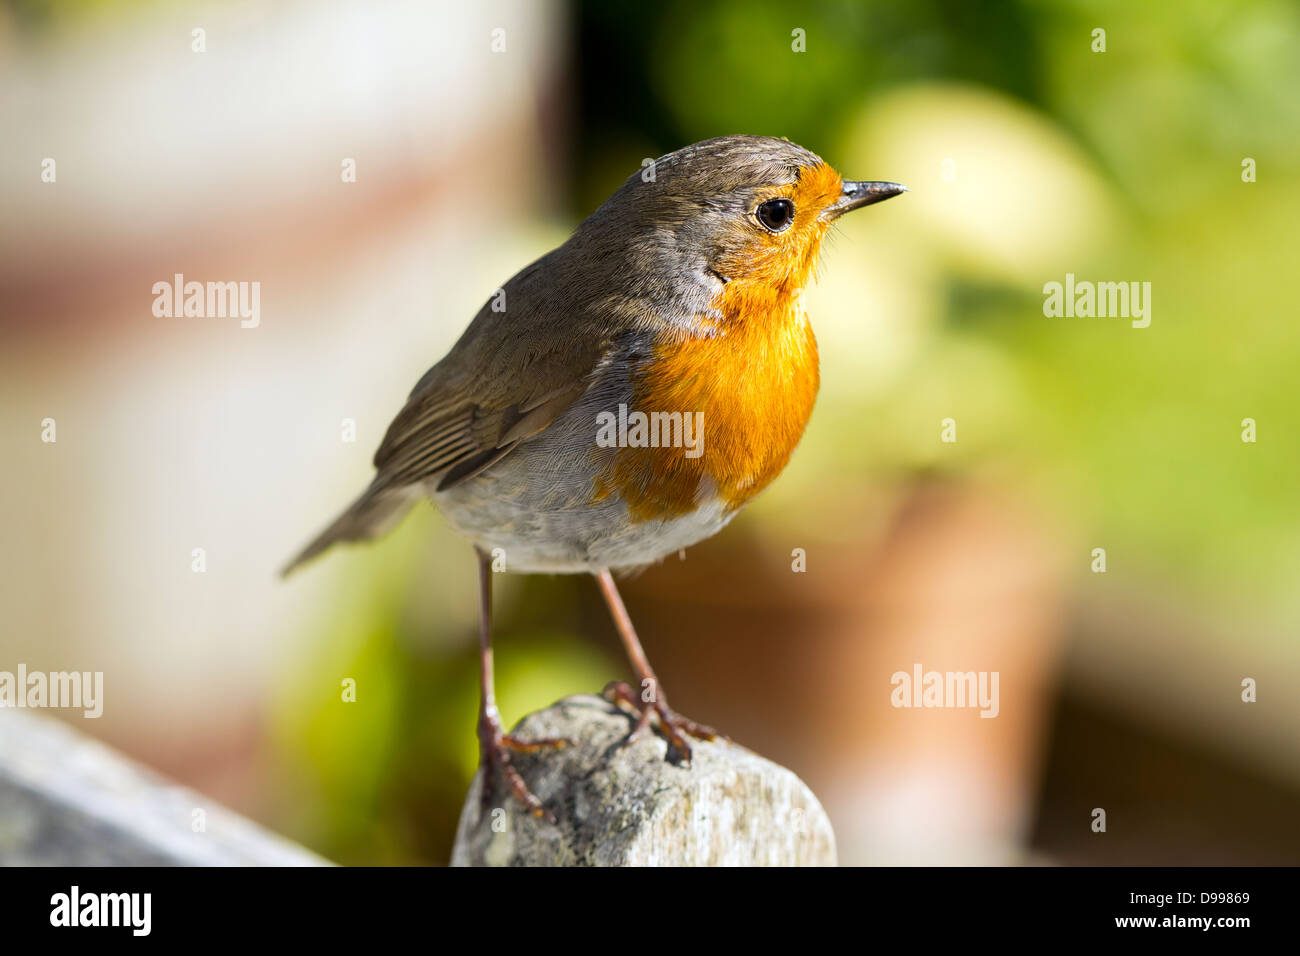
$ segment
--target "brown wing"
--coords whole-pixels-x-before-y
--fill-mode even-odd
[[[529,368],[536,360],[515,357],[514,352],[497,353],[497,361],[472,361],[476,349],[464,347],[470,336],[424,376],[391,426],[374,458],[379,473],[363,494],[281,571],[286,575],[340,541],[369,540],[394,525],[412,504],[412,496],[401,489],[440,476],[439,491],[468,479],[502,458],[521,442],[543,430],[586,390],[589,373],[598,360],[572,336],[560,339],[568,345],[544,353],[538,369]]]
[[[473,476],[505,456],[520,443],[542,431],[586,391],[593,372],[606,355],[621,326],[634,320],[594,305],[571,255],[562,246],[521,270],[503,287],[510,311],[497,312],[485,305],[447,356],[424,375],[389,428],[373,460],[378,471],[373,486],[380,489],[406,486],[438,477],[440,491]]]
[[[436,388],[412,396],[389,428],[374,460],[379,472],[375,482],[382,487],[395,487],[413,484],[443,473],[437,489],[441,491],[482,471],[509,453],[519,442],[540,432],[587,390],[586,369],[577,382],[556,388],[538,397],[528,395],[512,400],[507,394],[494,402],[476,402],[459,391]]]
[[[518,341],[502,342],[492,322],[485,322],[424,376],[388,430],[374,458],[377,488],[401,487],[440,476],[438,491],[474,476],[509,453],[520,442],[541,432],[587,390],[590,374],[603,356],[605,342],[588,336],[544,336],[532,329],[527,348]]]

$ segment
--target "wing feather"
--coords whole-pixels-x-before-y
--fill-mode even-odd
[[[499,461],[515,447],[543,431],[587,390],[591,372],[599,362],[599,349],[587,346],[568,356],[550,355],[540,364],[535,354],[522,353],[512,369],[476,377],[468,387],[461,382],[445,381],[432,368],[390,426],[373,460],[378,471],[374,484],[380,488],[402,487],[440,477],[438,491],[470,478]],[[483,381],[496,382],[496,391],[476,395]]]

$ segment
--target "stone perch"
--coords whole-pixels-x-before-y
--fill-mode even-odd
[[[557,825],[529,815],[497,780],[484,813],[480,799],[483,771],[475,777],[461,814],[451,863],[456,866],[647,865],[836,865],[835,837],[828,818],[814,795],[793,773],[732,742],[693,740],[694,766],[686,768],[666,762],[667,743],[658,733],[648,734],[631,745],[622,745],[634,722],[630,716],[600,696],[572,696],[524,718],[512,733],[522,739],[569,738],[578,746],[535,754],[511,754],[512,760],[533,792],[557,818]]]
[[[209,798],[169,782],[53,718],[0,708],[0,866],[326,866],[325,860],[218,805]],[[194,823],[196,810],[202,810],[203,828],[196,833]]]

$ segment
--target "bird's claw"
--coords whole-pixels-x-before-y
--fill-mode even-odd
[[[624,709],[630,709],[636,716],[636,723],[624,743],[631,743],[643,736],[655,717],[659,730],[679,755],[682,765],[690,767],[692,758],[692,748],[686,737],[692,737],[701,740],[729,739],[712,728],[689,719],[671,710],[667,705],[661,694],[656,694],[653,700],[645,701],[626,683],[612,680],[602,691],[602,696]]]
[[[503,732],[499,721],[484,718],[480,722],[480,760],[484,773],[481,791],[483,809],[486,810],[492,789],[492,774],[498,771],[514,796],[531,815],[555,824],[557,819],[530,790],[511,760],[512,753],[532,753],[551,749],[558,750],[574,745],[573,741],[566,738],[546,738],[529,741],[524,741]]]

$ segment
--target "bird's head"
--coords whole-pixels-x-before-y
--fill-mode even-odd
[[[738,282],[780,295],[796,294],[810,279],[826,231],[843,214],[905,192],[905,186],[890,182],[847,181],[817,155],[787,140],[754,136],[727,136],[696,143],[643,165],[582,227],[628,249],[633,270],[646,266],[661,274],[703,274],[716,283]]]

